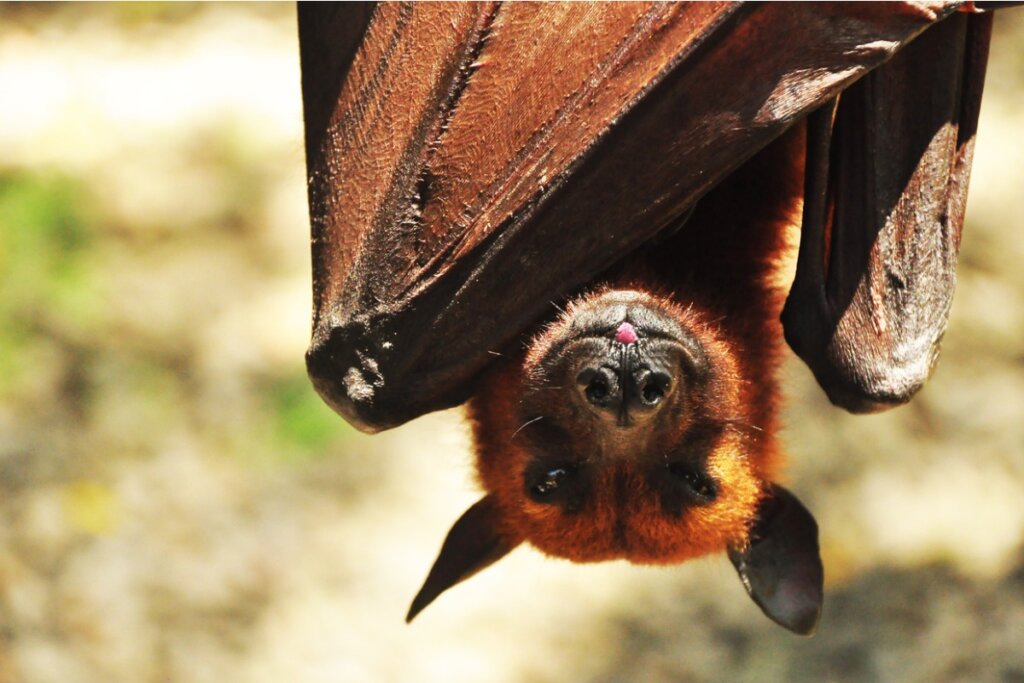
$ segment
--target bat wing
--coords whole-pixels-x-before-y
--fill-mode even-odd
[[[808,364],[832,401],[856,413],[878,410],[907,402],[928,378],[937,359],[956,282],[955,273],[992,20],[992,14],[958,14],[939,23],[839,96],[837,108],[829,105],[809,118],[803,230],[796,277],[782,317],[788,343]]]
[[[956,9],[957,3],[445,3],[358,5],[300,4],[299,19],[313,259],[314,318],[306,366],[317,390],[332,407],[368,432],[394,426],[421,414],[460,403],[472,392],[474,378],[550,309],[550,302],[570,292],[677,219],[707,190],[789,126],[889,58],[909,40]]]

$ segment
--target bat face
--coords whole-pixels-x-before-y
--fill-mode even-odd
[[[585,562],[621,558],[642,563],[672,563],[744,543],[764,487],[755,470],[758,443],[747,429],[736,361],[700,310],[637,290],[606,290],[577,301],[531,345],[521,365],[494,377],[473,404],[481,479],[508,534],[528,542],[548,554]]]

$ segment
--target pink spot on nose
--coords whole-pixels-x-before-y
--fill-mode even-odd
[[[638,340],[638,336],[634,327],[628,322],[622,322],[616,330],[615,339],[616,341],[623,344],[630,344],[635,342]]]

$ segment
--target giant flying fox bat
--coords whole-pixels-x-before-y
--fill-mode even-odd
[[[300,5],[299,21],[314,271],[313,339],[306,360],[319,394],[354,425],[372,432],[468,400],[483,497],[455,523],[407,618],[411,619],[442,592],[525,542],[550,555],[586,562],[618,558],[664,565],[715,552],[727,552],[749,594],[770,618],[796,633],[812,633],[821,611],[823,574],[814,518],[777,480],[782,459],[776,437],[776,372],[783,334],[835,404],[860,413],[904,403],[927,381],[949,312],[992,16],[958,12],[959,3],[439,4]],[[779,276],[791,226],[802,225],[797,270],[789,295]]]

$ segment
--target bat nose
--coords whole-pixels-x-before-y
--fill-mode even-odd
[[[642,367],[631,371],[628,365],[595,364],[586,366],[577,376],[577,387],[586,403],[603,418],[623,427],[632,426],[645,422],[656,414],[665,403],[666,398],[672,387],[672,379],[667,373]]]

